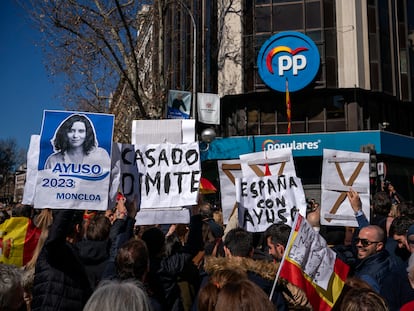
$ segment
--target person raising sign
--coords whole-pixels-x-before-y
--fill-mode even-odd
[[[105,149],[98,147],[95,130],[92,123],[89,118],[81,114],[72,114],[61,123],[57,129],[51,141],[55,153],[51,154],[47,159],[44,168],[47,169],[53,169],[57,163],[89,164],[100,163],[106,160],[109,161],[109,157],[108,153]]]

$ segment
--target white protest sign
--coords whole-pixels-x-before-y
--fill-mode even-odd
[[[233,212],[237,212],[236,194],[236,190],[235,186],[236,178],[242,178],[242,172],[241,167],[240,160],[221,160],[217,161],[220,183],[221,204],[223,215],[223,220],[224,224],[227,224]]]
[[[131,143],[135,145],[140,144],[170,143],[189,143],[195,141],[195,119],[171,119],[167,120],[133,120],[132,124]]]
[[[368,219],[370,214],[369,159],[369,154],[328,149],[324,149],[323,154],[322,174],[321,183],[321,225],[346,226],[359,227],[355,218],[353,210],[347,197],[347,192],[351,188],[358,192],[361,198],[363,211]]]
[[[118,192],[121,192],[126,198],[128,202],[136,202],[136,208],[139,208],[140,200],[140,189],[139,178],[140,178],[135,158],[135,149],[134,145],[128,144],[114,143],[112,150],[112,165],[111,174],[110,197],[111,202],[110,207],[114,207],[116,204],[116,197]]]
[[[111,163],[110,155],[111,151],[114,116],[106,114],[97,114],[78,112],[56,111],[44,111],[43,122],[40,143],[40,150],[35,198],[34,203],[34,208],[43,208],[91,210],[106,210],[108,206],[108,197]]]
[[[282,222],[292,226],[296,212],[300,212],[302,215],[306,215],[306,202],[301,180],[294,176],[266,176],[264,177],[248,177],[241,179],[236,179],[236,196],[239,203],[239,225],[250,232],[264,232],[271,224]]]
[[[190,223],[190,213],[189,209],[185,208],[172,208],[168,209],[141,209],[137,214],[135,225],[139,225],[165,224],[186,224]]]
[[[336,260],[336,253],[328,247],[326,242],[320,234],[313,229],[313,228],[302,215],[297,215],[297,219],[294,225],[293,230],[288,243],[285,254],[286,258],[289,262],[293,263],[303,271],[313,283],[326,290],[328,289],[329,283],[332,277]]]
[[[141,175],[141,209],[159,208],[168,207],[179,207],[197,204],[199,185],[201,174],[199,148],[198,143],[176,144],[166,144],[135,145],[135,157],[138,168]]]
[[[265,169],[267,164],[270,170],[271,175],[279,176],[281,175],[292,176],[296,176],[296,173],[293,160],[292,151],[290,148],[285,148],[283,149],[271,150],[240,155],[241,166],[243,174],[243,177],[260,177],[265,176]]]
[[[37,174],[37,170],[39,158],[40,142],[40,135],[32,135],[30,141],[29,148],[27,154],[27,166],[26,179],[22,201],[22,204],[33,205],[34,201],[36,185]]]

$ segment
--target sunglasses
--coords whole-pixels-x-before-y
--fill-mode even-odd
[[[356,238],[355,241],[357,245],[360,242],[363,247],[367,247],[375,243],[380,243],[380,241],[370,241],[367,239]]]
[[[407,240],[409,244],[414,244],[414,240],[408,239]]]

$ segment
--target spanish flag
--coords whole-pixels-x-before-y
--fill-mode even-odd
[[[38,241],[41,231],[39,228],[35,227],[31,219],[24,217],[13,217],[6,220],[4,223],[0,224],[0,263],[9,264],[19,266],[24,266],[32,257]]]
[[[297,213],[293,227],[286,250],[285,255],[280,265],[279,276],[287,280],[293,284],[304,290],[312,305],[314,310],[327,311],[331,310],[341,293],[345,283],[349,270],[349,266],[336,257],[335,252],[328,247],[325,240],[312,227],[303,216]]]

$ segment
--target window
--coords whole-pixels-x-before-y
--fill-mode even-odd
[[[291,4],[289,5],[274,5],[272,14],[273,22],[273,26],[272,24],[273,31],[282,31],[295,30],[299,30],[304,28],[303,15],[304,17],[303,8],[303,4]]]

